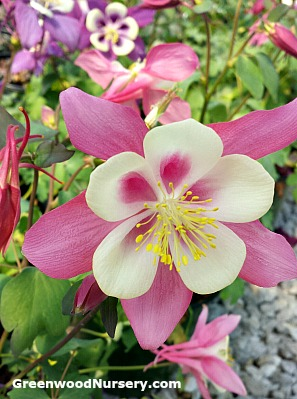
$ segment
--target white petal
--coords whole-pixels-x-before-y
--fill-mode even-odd
[[[30,2],[30,6],[37,11],[42,14],[48,16],[46,17],[52,18],[53,16],[53,12],[49,9],[46,7],[45,7],[36,1],[32,0]]]
[[[138,251],[134,251],[138,245],[135,241],[138,232],[135,226],[138,222],[149,215],[151,211],[147,211],[141,215],[137,215],[125,221],[115,228],[101,243],[94,254],[93,261],[93,272],[100,288],[107,295],[116,297],[122,299],[131,299],[142,295],[148,291],[152,284],[158,267],[153,265],[154,253],[146,251],[145,245]],[[133,228],[135,229],[130,233]]]
[[[105,52],[109,51],[109,42],[105,40],[103,35],[100,33],[92,33],[90,36],[90,41],[95,48],[100,51]],[[103,37],[103,40],[99,40],[99,39]]]
[[[98,28],[97,21],[100,19],[104,19],[104,14],[98,9],[93,9],[87,14],[86,21],[86,27],[90,32],[94,32],[98,30]]]
[[[135,45],[135,43],[129,39],[128,38],[120,37],[117,43],[112,43],[112,51],[113,51],[115,55],[120,56],[128,55],[134,49]]]
[[[136,153],[129,152],[125,152],[114,156],[109,159],[102,165],[98,167],[92,172],[86,194],[87,204],[95,214],[108,221],[116,221],[124,219],[133,215],[144,209],[144,202],[154,202],[157,198],[153,187],[157,187],[150,169],[145,159]]]
[[[272,204],[274,191],[274,181],[260,163],[244,155],[236,155],[223,156],[212,170],[199,182],[195,186],[195,194],[204,198],[213,198],[211,205],[220,209],[215,212],[214,216],[217,220],[239,223],[250,222],[256,220],[262,216],[268,211]]]
[[[170,124],[165,126],[157,127],[148,132],[144,140],[144,148],[145,156],[152,168],[157,180],[163,181],[168,192],[168,183],[171,181],[178,192],[185,184],[191,185],[212,169],[219,159],[223,150],[223,145],[221,139],[211,128],[207,127],[192,119],[188,119],[183,121]]]
[[[51,7],[52,10],[58,11],[62,13],[67,13],[71,12],[74,6],[74,0],[64,0],[61,2],[57,3],[57,5]]]
[[[212,242],[216,244],[216,248],[211,248],[205,249],[206,256],[197,261],[195,261],[189,251],[187,251],[188,265],[180,267],[180,275],[185,285],[191,290],[199,294],[209,294],[218,291],[231,284],[239,274],[245,260],[246,254],[246,250],[244,242],[234,233],[228,228],[220,223],[215,223],[220,227],[216,230],[211,228],[205,229],[205,232],[215,234],[217,238]]]
[[[117,2],[113,2],[113,3],[108,4],[106,8],[105,9],[105,13],[107,16],[114,15],[112,14],[117,15],[122,18],[124,18],[127,14],[127,7],[121,3]]]
[[[128,38],[132,40],[134,40],[137,38],[139,31],[139,27],[137,23],[134,18],[130,17],[126,17],[122,22],[121,20],[121,24],[118,29],[120,35],[123,34]]]

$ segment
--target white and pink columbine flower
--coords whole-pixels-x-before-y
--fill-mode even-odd
[[[237,326],[240,320],[240,316],[236,315],[223,315],[206,324],[208,313],[208,309],[205,305],[198,319],[194,333],[189,341],[173,345],[164,345],[160,350],[153,351],[157,355],[155,361],[148,365],[147,367],[154,365],[165,360],[179,364],[182,368],[183,373],[189,373],[194,375],[199,389],[202,395],[203,399],[211,399],[207,386],[209,381],[222,391],[229,391],[239,395],[246,396],[246,390],[241,380],[228,363],[230,363],[229,346],[229,335]]]
[[[148,53],[145,59],[134,63],[128,68],[123,67],[119,62],[107,60],[99,51],[91,50],[80,54],[74,63],[86,71],[93,80],[107,90],[101,97],[107,100],[128,105],[138,110],[137,100],[141,99],[143,111],[147,115],[150,111],[152,106],[159,102],[173,86],[177,82],[183,81],[193,74],[199,66],[199,59],[191,47],[181,43],[171,43],[158,45],[152,48]],[[189,104],[177,96],[170,102],[166,111],[159,119],[162,124],[174,122],[192,117]]]
[[[99,286],[105,294],[119,297],[140,344],[145,349],[155,349],[165,341],[189,306],[193,292],[202,293],[214,292],[230,284],[237,276],[257,285],[268,287],[297,276],[296,256],[284,238],[265,229],[257,219],[269,209],[273,195],[273,180],[256,160],[283,147],[296,139],[296,101],[271,111],[258,111],[232,122],[212,124],[208,128],[193,120],[188,120],[158,127],[149,131],[143,121],[133,109],[88,95],[75,88],[70,88],[61,94],[61,107],[72,142],[77,149],[107,161],[93,172],[88,190],[64,205],[43,216],[26,234],[23,251],[30,262],[52,277],[69,278],[92,270]]]
[[[106,53],[111,51],[113,53],[117,56],[122,56],[130,54],[135,48],[135,41],[138,35],[139,27],[135,19],[130,16],[127,16],[128,10],[122,3],[114,2],[107,5],[104,12],[98,9],[92,9],[88,14],[86,20],[86,27],[91,32],[90,40],[94,47],[102,52]]]

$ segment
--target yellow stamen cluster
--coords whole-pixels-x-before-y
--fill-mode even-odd
[[[117,31],[113,28],[107,26],[105,29],[105,40],[110,41],[114,44],[116,44],[117,43],[119,39],[119,35]]]
[[[173,183],[169,183],[169,187],[172,192],[168,195],[164,190],[160,182],[158,182],[158,186],[163,195],[163,201],[150,206],[145,202],[144,209],[150,209],[154,212],[149,219],[136,225],[137,229],[149,224],[153,225],[144,233],[137,236],[135,240],[137,244],[141,244],[134,250],[138,251],[142,246],[146,245],[146,250],[151,251],[155,254],[153,264],[156,265],[158,259],[172,270],[173,266],[173,259],[172,255],[174,255],[175,265],[178,272],[181,265],[187,266],[189,260],[185,252],[190,252],[195,261],[200,260],[202,256],[206,256],[205,248],[216,248],[216,246],[212,241],[217,237],[213,234],[207,233],[204,230],[207,225],[217,229],[218,227],[215,223],[215,219],[204,215],[206,212],[215,211],[219,208],[208,209],[201,207],[201,204],[211,202],[213,199],[201,200],[190,191],[188,191],[183,195],[179,194],[176,197]],[[184,185],[182,191],[183,194],[188,187]]]

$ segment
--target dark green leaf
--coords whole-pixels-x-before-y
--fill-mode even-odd
[[[106,330],[106,331],[111,338],[114,338],[115,331],[118,319],[117,312],[117,305],[118,299],[113,297],[108,297],[99,307],[101,315],[102,322]]]
[[[8,394],[9,398],[14,399],[32,399],[34,396],[34,399],[49,399],[49,398],[45,391],[41,389],[37,388],[22,388],[18,389],[16,388],[9,392]]]
[[[37,268],[28,267],[22,271],[22,273],[9,281],[5,286],[2,292],[0,309],[2,324],[7,331],[13,331],[11,342],[12,349],[15,354],[19,354],[25,349],[31,346],[37,335],[45,332],[54,336],[62,334],[65,330],[69,322],[69,318],[62,315],[61,308],[61,303],[66,291],[69,287],[69,282],[65,280],[59,280],[50,278],[42,274]]]
[[[31,121],[30,126],[31,124],[30,134],[33,135],[43,135],[45,139],[50,139],[54,137],[58,132],[44,125],[40,122],[36,121]]]
[[[225,105],[221,103],[215,102],[209,104],[208,111],[210,118],[211,122],[220,122],[226,120],[227,116],[227,110]]]
[[[266,54],[262,53],[258,53],[256,56],[257,61],[261,71],[262,72],[263,82],[265,86],[271,95],[274,101],[277,102],[278,97],[279,81],[279,76],[275,69],[273,64],[269,57]]]
[[[53,164],[63,162],[69,159],[74,155],[74,151],[67,150],[63,144],[59,143],[57,144],[53,141],[48,141],[48,140],[41,143],[36,150],[35,164],[40,167],[45,168],[49,167]]]
[[[246,89],[257,99],[259,99],[263,96],[264,86],[262,80],[262,74],[260,70],[249,57],[245,56],[240,56],[237,61],[236,68],[237,73]]]
[[[7,283],[9,282],[7,281],[10,281],[12,277],[8,276],[4,274],[0,274],[0,301],[1,299],[1,295],[2,291]]]
[[[1,106],[0,107],[0,122],[1,120],[0,129],[0,149],[4,147],[6,144],[6,138],[7,128],[10,124],[19,126],[19,130],[16,133],[16,137],[22,137],[25,132],[25,130],[22,124],[15,119]]]
[[[76,293],[82,282],[83,281],[78,281],[71,286],[68,291],[64,297],[62,301],[62,313],[65,315],[71,315],[72,313],[74,302],[75,297]]]

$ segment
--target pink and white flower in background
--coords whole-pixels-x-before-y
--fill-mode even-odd
[[[215,292],[231,283],[238,276],[251,283],[265,287],[275,286],[281,281],[297,277],[296,255],[283,237],[268,230],[257,220],[269,209],[272,201],[274,183],[262,166],[254,160],[287,146],[297,138],[297,100],[271,111],[256,111],[235,121],[204,126],[192,119],[148,130],[143,121],[133,109],[86,94],[73,87],[61,93],[62,110],[72,143],[79,150],[107,161],[93,172],[88,190],[67,203],[43,216],[26,234],[23,252],[30,262],[48,275],[55,278],[69,278],[92,270],[99,286],[105,294],[119,297],[141,347],[154,350],[165,341],[185,312],[192,298],[192,292],[203,293]]]
[[[127,69],[116,61],[108,61],[99,51],[93,50],[84,52],[76,59],[75,64],[79,66],[86,71],[93,80],[107,90],[102,96],[102,98],[118,103],[127,104],[138,110],[136,100],[142,99],[143,110],[146,115],[150,112],[152,106],[159,102],[173,85],[176,82],[182,81],[192,75],[199,66],[199,61],[197,56],[193,50],[187,45],[180,43],[173,43],[169,44],[163,44],[153,47],[148,53],[146,59],[133,64]],[[160,117],[160,122],[164,124],[188,118],[191,116],[190,104],[176,96],[171,102],[165,113]]]
[[[223,315],[206,324],[208,313],[208,309],[205,305],[198,319],[195,330],[190,340],[186,342],[174,345],[163,345],[162,349],[153,352],[157,355],[155,360],[147,366],[147,368],[165,360],[180,365],[184,374],[190,373],[194,375],[199,389],[202,395],[203,399],[212,399],[208,390],[208,382],[212,382],[221,391],[229,391],[236,394],[244,396],[247,394],[243,383],[239,377],[227,363],[230,362],[229,347],[229,335],[237,326],[240,320],[240,316],[234,315]]]

